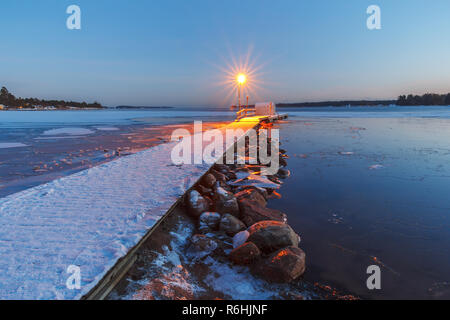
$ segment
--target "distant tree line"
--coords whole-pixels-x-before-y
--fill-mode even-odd
[[[423,95],[411,95],[413,94],[399,96],[397,100],[354,100],[332,101],[311,102],[289,103],[277,103],[277,107],[322,107],[331,106],[335,107],[356,106],[386,106],[390,105],[407,106],[429,106],[433,105],[450,106],[450,93],[441,95],[439,94],[428,93]]]
[[[58,109],[67,109],[71,107],[78,108],[104,108],[101,104],[97,102],[92,103],[80,102],[69,101],[59,100],[43,100],[35,98],[17,98],[12,94],[8,90],[6,87],[2,87],[0,91],[0,104],[1,104],[10,108],[20,108],[18,107],[27,108],[48,107],[52,106]]]
[[[441,95],[439,94],[428,93],[421,96],[417,95],[411,95],[413,94],[399,96],[398,100],[397,100],[396,104],[400,106],[409,106],[422,105],[426,106],[435,105],[441,105],[450,106],[450,93]]]
[[[345,100],[341,101],[332,101],[312,102],[290,103],[276,103],[277,107],[318,107],[331,106],[335,107],[354,106],[386,106],[395,104],[397,102],[394,100]]]

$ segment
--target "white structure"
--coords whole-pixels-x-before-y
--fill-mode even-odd
[[[255,114],[256,116],[260,116],[275,115],[276,113],[276,105],[272,102],[265,102],[261,103],[256,103],[255,106]]]

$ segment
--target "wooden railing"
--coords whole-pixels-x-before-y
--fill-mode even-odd
[[[250,116],[255,116],[255,110],[254,108],[250,108],[246,107],[248,108],[243,108],[240,110],[236,112],[237,118],[237,119],[241,119]]]

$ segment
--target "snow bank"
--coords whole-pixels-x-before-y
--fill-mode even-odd
[[[193,165],[171,166],[170,155],[174,142],[152,148],[9,196],[0,200],[0,299],[78,299],[91,290],[113,265],[131,249],[172,205],[210,167],[206,165]],[[70,275],[66,271],[71,264],[81,267],[81,290],[71,290],[66,287],[66,282]]]

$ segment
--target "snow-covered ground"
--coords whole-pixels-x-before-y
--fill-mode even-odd
[[[0,199],[0,299],[78,299],[90,291],[116,263],[119,259],[125,255],[168,210],[209,168],[208,164],[173,166],[170,156],[172,150],[176,143],[172,142],[154,147],[80,172]],[[65,284],[72,274],[67,272],[68,266],[79,266],[81,273],[81,289],[69,289]],[[249,122],[238,126],[247,129],[257,124]]]
[[[172,205],[207,169],[207,165],[194,165],[172,166],[170,159],[170,153],[174,143],[169,143],[158,146],[27,190],[0,199],[0,299],[78,299],[89,291],[121,257],[125,255]],[[70,274],[65,271],[71,265],[79,266],[81,270],[81,290],[70,290],[65,286]]]

